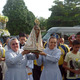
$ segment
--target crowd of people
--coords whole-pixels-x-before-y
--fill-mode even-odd
[[[43,43],[44,49],[42,52],[38,53],[35,52],[33,53],[28,50],[23,50],[23,48],[28,38],[25,33],[21,33],[20,32],[19,37],[18,39],[14,37],[12,38],[8,38],[6,39],[6,43],[5,47],[0,41],[0,80],[80,80],[80,68],[76,68],[74,64],[74,61],[78,61],[80,58],[80,33],[79,31],[76,35],[74,40],[72,40],[72,36],[71,36],[68,38],[69,44],[65,44],[65,41],[63,37],[59,37],[58,35],[52,34],[51,35],[47,42]]]

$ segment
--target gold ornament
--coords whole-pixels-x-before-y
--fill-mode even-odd
[[[35,24],[37,25],[41,24],[40,23],[38,19],[35,19]]]

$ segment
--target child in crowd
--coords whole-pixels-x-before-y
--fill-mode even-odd
[[[78,69],[76,70],[74,63],[74,61],[78,60],[79,58],[80,60],[80,54],[79,50],[80,46],[80,42],[78,40],[74,40],[72,43],[72,48],[74,49],[66,54],[63,66],[65,69],[66,71],[67,69],[67,80],[80,80],[80,76],[75,76],[78,75],[80,74],[80,69]]]

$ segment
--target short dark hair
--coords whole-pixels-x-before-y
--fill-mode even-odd
[[[72,43],[73,47],[75,45],[80,45],[80,42],[78,40],[74,40]]]
[[[79,32],[75,35],[80,35],[80,32]]]
[[[24,33],[19,33],[19,37],[26,37],[26,34]]]
[[[57,39],[61,38],[60,37],[58,34],[54,33],[53,33],[49,36],[51,37],[52,36],[56,38]]]
[[[49,39],[49,41],[52,39],[57,39],[53,36],[52,35]]]

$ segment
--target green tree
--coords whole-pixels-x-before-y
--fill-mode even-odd
[[[80,3],[80,0],[64,0],[64,2],[62,1],[56,0],[54,1],[55,5],[53,6],[51,7],[53,8],[48,9],[52,12],[51,15],[48,19],[47,23],[48,27],[49,28],[53,26],[54,28],[54,26],[57,27],[62,27],[66,26],[64,27],[71,26],[80,25],[80,17],[79,19],[80,15],[80,5],[79,7]]]
[[[39,25],[41,29],[41,30],[45,30],[47,25],[47,19],[43,18],[44,17],[39,17],[38,19],[40,23],[40,25]]]
[[[31,21],[27,19],[34,19],[35,17],[33,14],[31,14],[31,12],[27,9],[27,7],[25,6],[25,4],[23,0],[7,0],[7,2],[6,5],[4,6],[3,13],[4,15],[9,17],[9,22],[7,23],[7,28],[10,31],[11,35],[16,35],[19,34],[19,32],[25,32],[25,33],[29,33],[32,26],[33,27],[31,24],[35,22],[31,22],[31,21],[34,21],[34,20],[31,20]],[[31,18],[30,17],[27,17],[31,15]],[[30,14],[29,14],[30,13]],[[32,18],[33,17],[33,18]],[[29,22],[30,21],[30,22]]]
[[[27,23],[28,27],[27,30],[29,35],[29,32],[30,34],[32,27],[33,29],[35,18],[34,14],[30,11],[28,11],[27,19],[28,21],[28,25]]]

